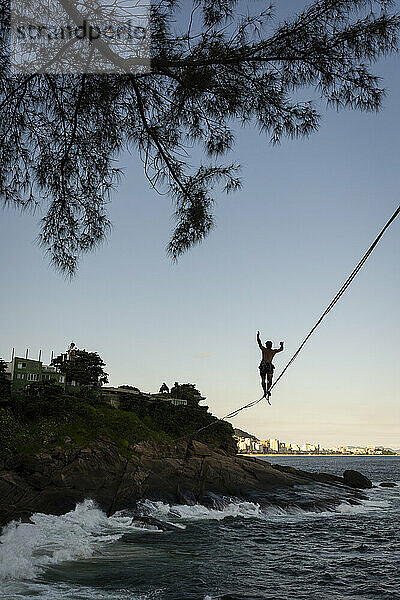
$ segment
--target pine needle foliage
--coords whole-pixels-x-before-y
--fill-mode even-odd
[[[167,251],[174,260],[191,247],[205,238],[214,225],[213,210],[215,195],[240,189],[239,166],[226,158],[235,143],[235,125],[256,127],[274,145],[284,138],[301,138],[311,134],[319,128],[321,107],[326,103],[336,109],[379,111],[385,92],[371,67],[378,59],[398,50],[399,16],[395,12],[395,4],[387,0],[319,0],[284,22],[276,23],[272,5],[253,15],[255,3],[235,0],[195,0],[182,3],[177,0],[155,0],[152,4],[152,27],[151,69],[150,73],[133,73],[126,64],[125,74],[50,74],[12,75],[8,67],[9,1],[0,0],[0,195],[5,203],[28,211],[40,206],[43,215],[39,240],[55,267],[70,276],[76,272],[79,256],[99,245],[110,231],[107,204],[121,174],[115,163],[123,150],[135,151],[153,188],[173,199],[176,224]],[[63,0],[62,5],[67,7],[73,0]]]

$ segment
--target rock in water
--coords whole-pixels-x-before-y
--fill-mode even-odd
[[[366,477],[357,471],[353,470],[346,470],[343,474],[345,484],[349,486],[354,488],[367,489],[372,488],[372,482]]]
[[[397,487],[397,484],[393,482],[383,482],[378,485],[381,487],[388,487],[392,488],[393,487]]]
[[[136,526],[140,525],[151,526],[155,527],[159,530],[164,531],[172,531],[179,530],[183,527],[172,523],[159,520],[150,516],[135,516],[132,520],[132,525],[136,525]]]

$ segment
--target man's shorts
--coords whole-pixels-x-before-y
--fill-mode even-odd
[[[275,367],[272,363],[263,359],[260,364],[259,367],[260,375],[263,376],[267,375],[272,377]]]

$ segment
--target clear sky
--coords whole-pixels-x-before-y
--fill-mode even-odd
[[[170,201],[150,190],[136,155],[120,157],[125,176],[109,208],[114,229],[107,243],[95,253],[83,258],[77,277],[69,283],[52,270],[35,243],[40,215],[21,215],[10,209],[0,212],[0,249],[2,280],[0,291],[0,355],[9,361],[12,347],[22,356],[28,347],[33,358],[41,348],[46,362],[52,350],[60,354],[72,340],[81,348],[99,352],[107,364],[111,385],[132,384],[146,391],[157,391],[162,382],[195,382],[218,417],[261,396],[258,372],[259,352],[254,335],[259,328],[264,340],[285,341],[285,351],[275,358],[278,374],[400,201],[399,184],[400,94],[399,57],[392,57],[375,67],[389,93],[380,114],[327,111],[318,133],[307,140],[285,141],[276,149],[253,129],[239,130],[233,159],[243,164],[244,189],[234,195],[217,197],[216,209],[217,227],[205,243],[186,254],[175,266],[164,253],[172,227]],[[300,443],[318,442],[324,445],[377,443],[400,448],[399,272],[400,220],[394,223],[356,280],[273,391],[271,408],[264,402],[232,419],[232,424],[257,435]],[[288,9],[304,2],[285,2]]]

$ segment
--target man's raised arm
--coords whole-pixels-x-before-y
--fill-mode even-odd
[[[262,349],[264,348],[261,341],[260,337],[260,333],[261,332],[257,331],[257,342],[261,350]]]
[[[276,350],[276,352],[280,352],[284,350],[284,342],[281,341],[280,344],[280,348]]]

